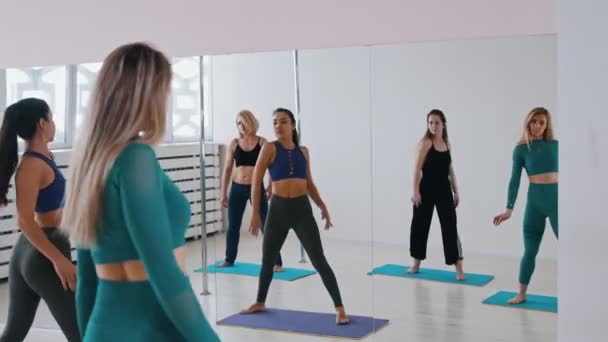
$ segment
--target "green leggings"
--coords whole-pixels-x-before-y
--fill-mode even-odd
[[[527,202],[524,217],[524,228],[523,232],[524,238],[524,254],[521,260],[520,266],[519,281],[521,284],[528,285],[535,268],[535,260],[538,253],[540,244],[545,230],[546,220],[548,217],[556,238],[558,237],[558,184],[538,184],[530,183],[528,191]]]

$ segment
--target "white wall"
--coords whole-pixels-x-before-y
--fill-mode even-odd
[[[426,114],[433,108],[439,108],[446,114],[448,131],[452,147],[452,157],[461,195],[461,204],[457,210],[459,231],[465,256],[479,253],[520,257],[523,249],[522,220],[526,201],[527,175],[523,173],[518,199],[512,219],[496,229],[492,224],[492,217],[505,209],[512,151],[521,132],[525,116],[532,107],[545,106],[556,116],[557,61],[556,36],[550,35],[526,37],[408,44],[373,47],[372,86],[372,107],[373,119],[372,134],[373,158],[374,240],[409,245],[409,236],[412,213],[412,177],[416,146],[426,129]],[[442,260],[443,256],[439,222],[435,211],[429,239],[429,258]],[[538,257],[556,258],[557,250],[556,240],[548,228]]]
[[[313,50],[301,51],[299,55],[299,66],[302,143],[310,149],[312,174],[323,198],[327,205],[334,224],[334,230],[325,235],[324,238],[345,240],[368,241],[372,240],[371,210],[370,119],[370,76],[369,72],[370,60],[369,49],[361,47],[349,48]]]
[[[270,140],[274,139],[272,120],[273,110],[279,107],[295,108],[295,79],[293,59],[293,54],[290,50],[280,52],[272,52],[211,56],[212,110],[213,138],[216,143],[226,144],[237,136],[238,132],[235,123],[237,113],[244,108],[252,111],[260,123],[259,134]]]
[[[608,297],[604,296],[608,277],[606,264],[608,233],[605,213],[608,193],[608,140],[605,133],[608,122],[606,111],[608,104],[606,81],[608,77],[608,48],[605,43],[608,36],[608,3],[604,1],[577,0],[573,1],[560,1],[559,69],[560,76],[559,87],[560,122],[562,141],[560,147],[560,242],[558,279],[559,301],[559,342],[579,341],[594,342],[607,341],[606,325],[608,317]]]
[[[178,0],[172,1],[157,1],[133,0],[80,1],[0,0],[0,41],[2,48],[0,67],[64,64],[100,61],[117,45],[136,40],[151,41],[172,56],[211,55],[228,53],[328,47],[413,41],[457,39],[551,33],[556,33],[556,0],[469,0],[453,1],[431,0],[335,0],[283,1],[279,0],[251,1]]]
[[[215,56],[211,57],[211,107],[213,138],[214,143],[227,145],[233,139],[239,135],[235,123],[237,113],[243,109],[249,109],[257,118],[260,124],[259,134],[271,141],[275,139],[272,124],[272,112],[278,107],[283,107],[295,109],[295,77],[293,52],[289,51],[273,52],[227,55]],[[248,204],[242,221],[241,230],[246,231],[250,222],[251,208]],[[264,176],[266,186],[268,176]]]

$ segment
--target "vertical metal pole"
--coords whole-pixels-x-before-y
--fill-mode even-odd
[[[65,133],[64,141],[67,146],[73,147],[76,130],[76,120],[78,105],[77,106],[78,92],[77,76],[78,70],[78,65],[67,65],[67,74],[66,109],[65,118],[64,135]]]
[[[294,63],[293,62],[294,68],[295,92],[295,108],[296,122],[296,126],[299,136],[299,140],[301,141],[302,134],[301,125],[300,103],[299,80],[298,55],[298,51],[297,49],[293,51]],[[302,244],[300,244],[300,254],[301,256],[300,263],[305,263],[307,262],[306,258],[306,254],[304,248]]]
[[[7,103],[7,99],[8,93],[7,95],[6,78],[6,72],[4,69],[0,69],[0,113],[4,111],[6,109]]]
[[[200,172],[201,206],[201,227],[202,249],[202,285],[203,289],[201,295],[209,295],[208,284],[207,255],[207,241],[206,218],[206,172],[205,151],[206,153],[205,144],[205,125],[204,86],[203,78],[204,74],[203,61],[202,55],[199,59],[200,99],[200,117],[201,121],[200,130]]]

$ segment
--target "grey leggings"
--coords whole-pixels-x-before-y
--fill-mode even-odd
[[[9,294],[10,298],[7,323],[0,338],[0,342],[15,342],[24,340],[32,324],[41,298],[45,301],[55,319],[66,337],[70,341],[81,341],[77,325],[74,294],[68,290],[64,290],[51,262],[28,241],[22,233],[14,247],[9,267]],[[43,229],[49,239],[66,257],[70,258],[70,242],[55,227]]]
[[[265,302],[268,290],[273,277],[273,267],[275,259],[281,249],[291,227],[292,228],[306,251],[314,268],[319,272],[323,282],[331,297],[335,307],[341,307],[342,303],[339,288],[334,274],[325,257],[320,237],[319,229],[314,217],[308,195],[295,198],[284,198],[273,195],[270,201],[269,209],[264,229],[262,266],[260,275],[257,302],[261,303]]]

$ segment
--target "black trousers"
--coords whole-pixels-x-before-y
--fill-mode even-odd
[[[422,179],[420,186],[421,202],[419,206],[413,208],[413,215],[411,223],[410,240],[410,253],[413,258],[420,260],[426,260],[427,244],[434,208],[436,207],[440,223],[444,250],[445,264],[452,265],[463,258],[461,245],[457,230],[457,218],[454,200],[449,180],[444,181],[426,180]]]
[[[318,272],[333,301],[335,307],[342,307],[342,301],[341,296],[335,275],[324,254],[318,226],[315,220],[310,202],[307,195],[294,198],[284,198],[273,195],[270,202],[263,240],[263,247],[262,266],[260,274],[257,301],[261,303],[265,302],[270,285],[273,278],[273,266],[291,228],[293,229],[308,255],[313,266]]]
[[[81,340],[77,323],[74,293],[64,290],[51,261],[31,245],[25,236],[21,235],[14,247],[9,266],[9,294],[8,317],[4,330],[0,338],[0,342],[14,342],[23,341],[31,328],[40,300],[44,300],[67,340],[71,342]],[[71,259],[70,250],[70,241],[55,228],[44,228],[43,231],[51,242],[59,249],[64,256]]]

